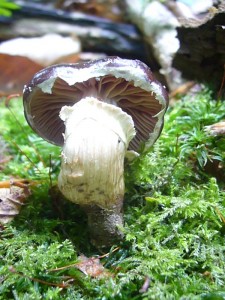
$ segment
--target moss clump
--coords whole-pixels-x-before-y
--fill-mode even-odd
[[[34,135],[24,120],[20,100],[12,102],[12,110],[17,112],[17,117],[24,130],[20,128],[11,113],[1,103],[1,114],[0,131],[7,144],[7,148],[13,159],[2,167],[1,180],[5,180],[12,176],[35,180],[32,196],[28,200],[21,213],[11,224],[1,228],[0,238],[0,299],[224,299],[225,292],[224,288],[225,250],[224,242],[225,226],[225,202],[224,181],[225,137],[212,137],[204,130],[205,126],[218,122],[225,118],[225,102],[214,101],[208,89],[194,96],[186,96],[168,111],[162,135],[150,152],[137,158],[130,166],[126,166],[125,233],[126,239],[115,252],[112,251],[100,261],[114,275],[102,279],[90,278],[73,267],[68,267],[54,272],[50,270],[75,263],[80,252],[90,257],[100,253],[91,247],[86,230],[86,219],[78,207],[61,199],[50,187],[56,181],[59,164],[59,149],[46,143]],[[62,285],[68,283],[67,288]]]

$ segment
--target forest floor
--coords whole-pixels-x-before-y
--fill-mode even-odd
[[[22,98],[12,99],[7,108],[2,100],[0,106],[1,115],[0,126],[0,172],[0,219],[2,223],[10,213],[18,213],[12,222],[0,225],[0,299],[108,299],[225,299],[225,179],[225,135],[212,135],[206,127],[225,119],[225,102],[217,100],[208,88],[203,88],[200,92],[180,97],[170,106],[166,115],[164,128],[160,138],[146,155],[142,155],[130,164],[125,163],[125,175],[126,189],[124,213],[125,218],[124,241],[103,253],[91,245],[88,234],[86,217],[79,207],[61,198],[54,188],[59,170],[60,162],[60,148],[50,145],[34,134],[27,124],[23,114]],[[11,199],[18,202],[11,210],[4,210],[3,188],[8,189]],[[10,180],[19,183],[16,190],[10,189]]]

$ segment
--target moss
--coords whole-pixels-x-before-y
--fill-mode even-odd
[[[60,198],[52,186],[56,182],[59,165],[59,149],[44,142],[33,133],[25,122],[20,99],[11,101],[11,110],[15,112],[18,123],[10,111],[1,102],[1,114],[0,131],[7,145],[8,153],[3,155],[10,155],[14,158],[3,167],[0,180],[8,180],[11,176],[26,178],[35,182],[31,195],[17,218],[10,224],[0,230],[0,299],[218,299],[223,299],[224,291],[225,248],[224,244],[225,224],[225,204],[224,177],[217,174],[224,174],[225,150],[225,137],[211,137],[203,128],[225,118],[225,102],[215,101],[207,89],[199,94],[185,97],[169,110],[166,117],[165,127],[160,138],[149,153],[142,155],[126,168],[125,239],[116,251],[112,251],[100,261],[114,275],[103,279],[90,278],[73,267],[51,272],[50,270],[75,263],[80,252],[90,257],[100,253],[91,246],[86,229],[86,219],[81,210],[75,205]],[[213,171],[207,165],[216,162],[218,168]],[[68,287],[61,286],[68,280]],[[147,279],[148,283],[147,288],[143,286]]]

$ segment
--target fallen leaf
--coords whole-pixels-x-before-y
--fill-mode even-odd
[[[112,276],[112,274],[107,270],[104,267],[101,263],[99,258],[97,258],[93,257],[89,258],[83,255],[82,255],[78,257],[78,258],[80,262],[76,263],[75,266],[78,269],[86,275],[88,275],[95,278],[103,278]]]
[[[14,93],[22,93],[25,84],[32,78],[35,73],[44,67],[25,57],[5,54],[0,54],[0,96],[5,96]]]
[[[8,181],[4,182],[0,182],[0,223],[6,224],[13,220],[15,216],[19,214],[21,207],[24,203],[26,199],[30,194],[29,185],[19,181],[9,183]]]

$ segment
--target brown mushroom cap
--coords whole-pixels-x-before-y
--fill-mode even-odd
[[[59,118],[59,113],[62,107],[66,105],[70,106],[82,99],[88,96],[94,97],[101,101],[116,105],[131,116],[134,122],[136,131],[136,135],[130,143],[129,149],[137,151],[142,143],[145,142],[145,149],[150,147],[158,137],[162,129],[164,114],[168,105],[168,97],[165,89],[154,77],[150,69],[143,63],[137,60],[122,59],[117,57],[110,57],[86,63],[68,64],[53,65],[36,73],[31,81],[24,89],[24,106],[25,116],[29,124],[33,129],[37,133],[44,139],[51,143],[58,145],[64,145],[63,135],[65,128],[63,121]]]

